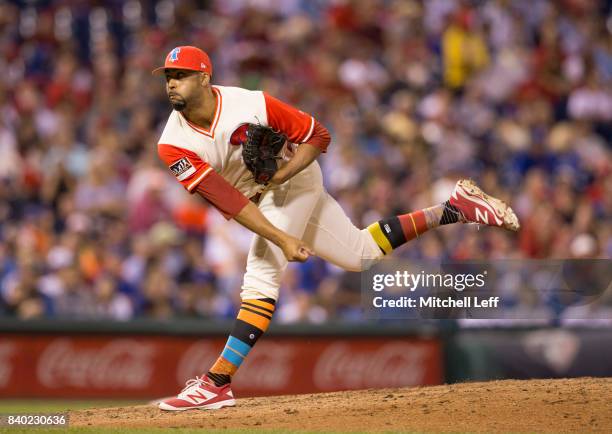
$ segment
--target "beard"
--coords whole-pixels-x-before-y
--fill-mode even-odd
[[[186,102],[182,97],[178,96],[174,96],[174,99],[170,99],[170,102],[174,110],[181,112],[182,111],[186,108]]]
[[[179,100],[171,102],[173,109],[180,112],[184,110],[186,108],[186,104],[185,101],[181,100]]]

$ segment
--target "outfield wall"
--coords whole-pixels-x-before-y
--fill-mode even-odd
[[[448,382],[480,381],[511,378],[520,379],[541,378],[612,377],[612,328],[542,328],[540,329],[499,329],[463,330],[455,334],[446,342],[446,378]]]
[[[435,327],[421,323],[411,322],[402,324],[344,324],[273,326],[253,350],[235,378],[234,390],[241,397],[374,388],[431,385],[452,382],[509,378],[556,378],[586,376],[612,376],[612,329],[527,328],[457,329],[452,322],[440,323]],[[122,323],[61,321],[39,322],[0,322],[0,398],[157,398],[174,394],[184,385],[184,381],[199,374],[215,360],[224,345],[231,323],[213,323],[195,320],[164,322],[143,320]]]
[[[11,325],[7,331],[0,334],[0,398],[32,397],[93,398],[157,398],[174,394],[184,385],[185,380],[199,375],[215,361],[224,345],[230,325],[215,325],[201,322],[164,324],[139,322],[132,324],[59,323]],[[415,330],[339,327],[284,327],[273,330],[254,348],[236,376],[233,389],[241,397],[360,389],[441,384],[444,378],[442,346],[439,336]]]

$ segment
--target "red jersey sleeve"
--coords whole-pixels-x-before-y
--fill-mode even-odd
[[[330,141],[330,137],[326,128],[317,121],[312,116],[285,103],[263,92],[265,100],[268,123],[271,127],[286,134],[290,142],[299,144],[304,143],[308,143],[321,149],[322,152],[325,152]]]
[[[313,132],[310,138],[305,142],[319,148],[322,152],[326,152],[328,146],[331,140],[330,134],[326,128],[321,124],[315,120],[315,124]]]
[[[200,182],[201,182],[215,170],[212,167],[201,159],[197,154],[189,150],[166,144],[158,144],[158,154],[161,160],[165,162],[173,174],[186,190],[192,193]]]
[[[158,155],[166,164],[177,179],[183,185],[185,189],[191,193],[197,192],[223,214],[227,220],[236,216],[249,201],[246,197],[230,184],[207,163],[202,160],[198,155],[191,151],[167,144],[158,144]]]
[[[268,123],[271,127],[284,133],[288,136],[289,141],[293,143],[303,143],[309,140],[314,130],[315,120],[312,116],[297,109],[271,96],[264,92],[264,96],[265,100]]]

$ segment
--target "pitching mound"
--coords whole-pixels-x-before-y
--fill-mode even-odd
[[[328,431],[368,431],[469,432],[612,432],[612,378],[582,378],[574,379],[518,381],[512,380],[415,388],[352,391],[318,394],[238,399],[236,407],[213,411],[163,412],[152,406],[85,410],[70,412],[71,426],[115,427],[165,427],[233,429],[262,429]]]

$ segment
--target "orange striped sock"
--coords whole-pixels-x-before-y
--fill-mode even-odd
[[[231,382],[231,378],[236,372],[242,363],[246,358],[251,349],[267,329],[272,318],[275,308],[275,300],[268,298],[264,299],[249,299],[243,300],[235,323],[232,331],[220,356],[210,369],[207,375],[218,387]]]

